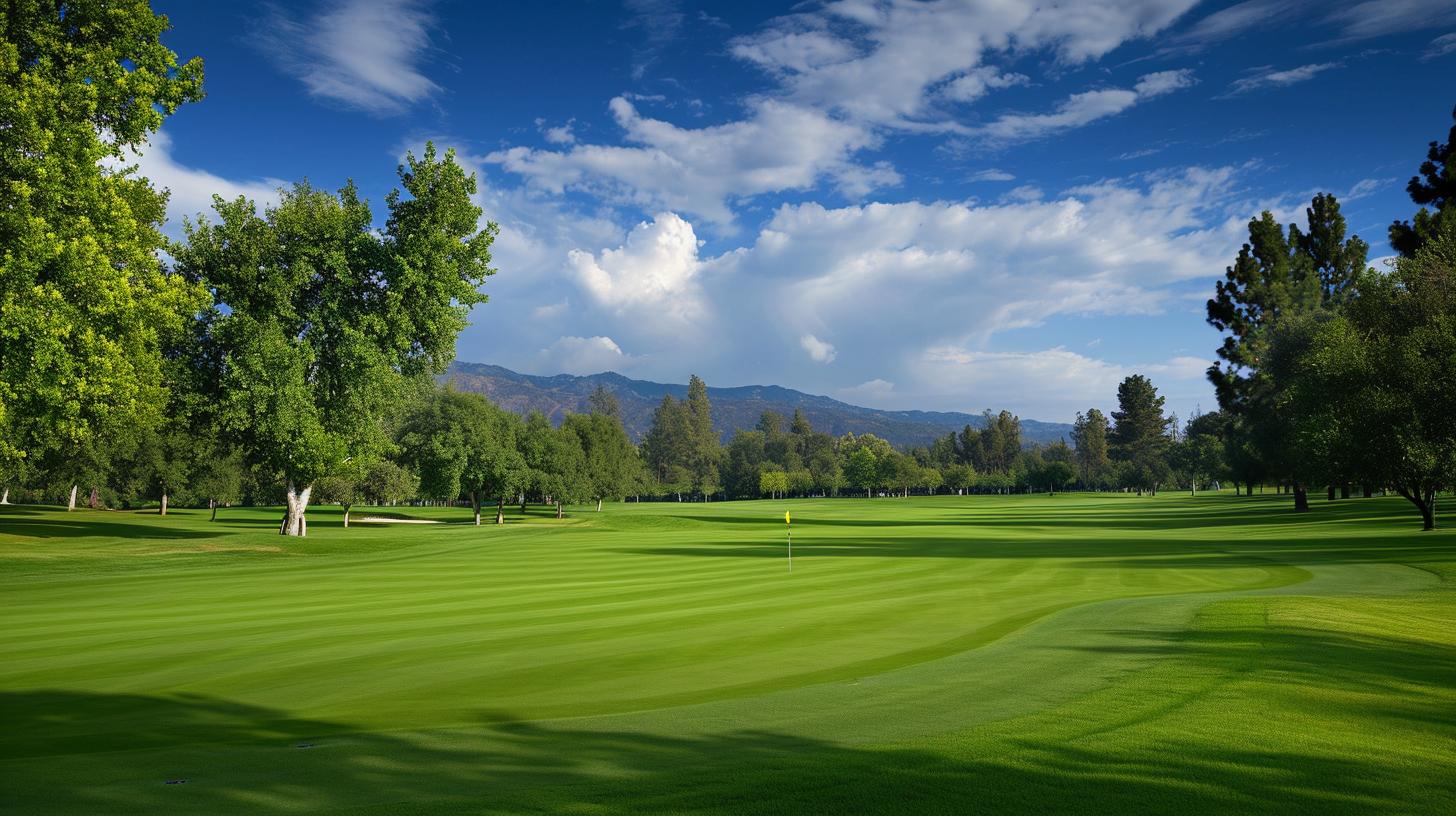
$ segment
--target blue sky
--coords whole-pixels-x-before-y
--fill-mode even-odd
[[[142,172],[172,191],[173,224],[208,207],[212,193],[272,200],[279,185],[303,178],[333,188],[352,177],[380,209],[401,155],[429,139],[453,148],[480,179],[479,205],[501,226],[487,304],[476,309],[457,356],[534,373],[618,371],[629,376],[679,382],[696,372],[713,385],[779,384],[875,407],[973,411],[1006,407],[1032,419],[1066,420],[1085,407],[1111,408],[1117,381],[1133,371],[1148,374],[1180,415],[1216,406],[1203,376],[1219,338],[1203,321],[1202,304],[1244,238],[1246,220],[1267,208],[1289,222],[1318,190],[1339,195],[1351,228],[1372,244],[1372,260],[1387,255],[1386,226],[1413,211],[1403,189],[1432,139],[1444,137],[1456,99],[1456,0],[1361,2],[1127,0],[939,2],[701,3],[667,0],[493,4],[367,0],[257,4],[155,1],[175,26],[165,39],[182,57],[203,56],[208,97],[173,116],[141,157]]]

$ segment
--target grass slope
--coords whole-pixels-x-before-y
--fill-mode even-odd
[[[1084,496],[616,505],[554,521],[545,510],[498,528],[456,524],[339,526],[336,510],[313,509],[308,540],[280,539],[274,510],[230,509],[214,524],[199,510],[168,515],[0,507],[0,804],[6,812],[695,813],[958,813],[1079,812],[1450,813],[1456,786],[1456,536],[1418,532],[1398,499],[1344,500],[1296,517],[1277,498]],[[795,513],[795,571],[786,571],[782,511]],[[418,517],[462,520],[460,509],[427,509]]]

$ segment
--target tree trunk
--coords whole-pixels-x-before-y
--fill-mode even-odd
[[[76,498],[78,489],[77,485],[73,484],[70,491],[67,510],[72,512],[76,507]]]
[[[1369,483],[1362,483],[1362,494],[1364,498],[1371,498],[1373,495],[1373,485]]]
[[[1308,494],[1304,486],[1298,482],[1293,485],[1294,503],[1294,509],[1298,512],[1305,512],[1309,510]]]
[[[1333,501],[1336,499],[1335,486],[1331,484],[1327,486],[1327,501]]]
[[[1419,487],[1412,490],[1397,486],[1397,493],[1415,505],[1422,517],[1423,531],[1430,531],[1435,529],[1435,509],[1436,491],[1433,489],[1422,491]]]
[[[164,516],[167,514],[168,502],[168,495],[166,491],[161,491],[159,515]]]
[[[8,496],[10,491],[9,487],[5,487],[0,493],[0,505],[9,505]]]
[[[1350,484],[1347,482],[1343,482],[1340,487],[1340,499],[1346,499],[1350,498]]]
[[[602,506],[602,500],[599,496],[596,503],[596,512],[601,512]]]
[[[498,501],[496,519],[496,525],[504,525],[503,514],[503,507],[504,497],[498,497]]]
[[[556,503],[556,518],[560,519],[564,518],[563,504],[558,500]]]
[[[481,506],[477,492],[471,490],[469,494],[473,513],[473,518],[474,526],[481,526]]]
[[[301,490],[290,479],[287,484],[286,499],[287,506],[284,518],[279,531],[281,535],[304,537],[307,531],[306,510],[313,485],[304,486]]]
[[[349,528],[351,504],[343,504],[343,528]]]
[[[526,513],[527,506],[525,494],[523,492],[521,495],[521,514],[524,516]]]
[[[216,521],[217,513],[218,502],[214,499],[209,502],[211,512],[211,516],[210,521],[214,522]]]

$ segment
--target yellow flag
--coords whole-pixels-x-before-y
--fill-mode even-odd
[[[785,516],[785,520],[786,524],[791,524],[790,515],[791,514],[787,511],[786,510]]]

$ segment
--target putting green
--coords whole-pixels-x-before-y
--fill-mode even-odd
[[[336,509],[312,509],[309,539],[280,539],[274,510],[226,509],[215,524],[198,511],[151,514],[0,507],[0,720],[7,724],[0,764],[6,812],[742,813],[939,812],[1451,812],[1456,788],[1456,536],[1421,532],[1399,499],[1344,500],[1295,516],[1278,497],[1071,495],[622,505],[554,520],[545,509],[499,528],[459,524],[340,526]],[[782,513],[794,511],[794,571],[788,572]],[[463,521],[458,508],[411,511],[411,516]]]

